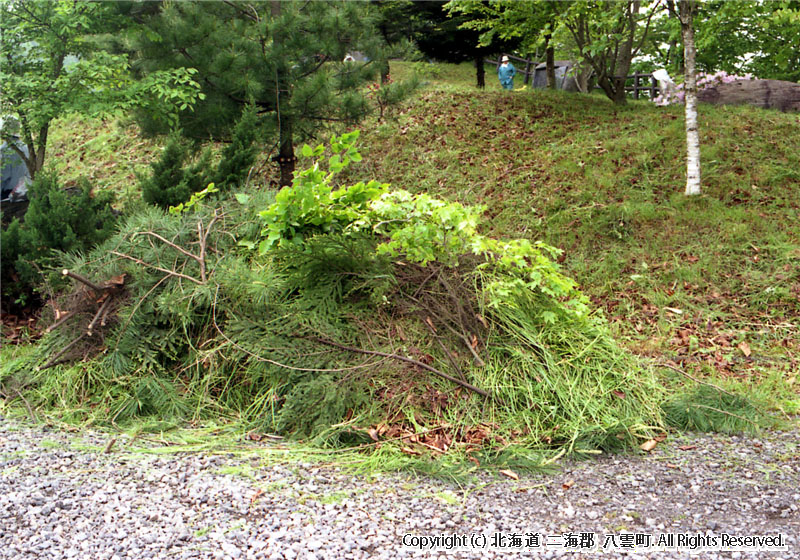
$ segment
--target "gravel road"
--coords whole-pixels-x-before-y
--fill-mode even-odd
[[[603,456],[595,460],[564,464],[557,475],[522,475],[519,480],[486,476],[465,487],[401,474],[362,477],[337,469],[313,464],[267,465],[255,455],[153,454],[136,451],[122,435],[109,454],[103,452],[110,435],[98,433],[71,434],[0,420],[0,559],[280,559],[299,560],[393,558],[689,558],[689,545],[709,547],[690,556],[694,558],[800,558],[800,432],[774,432],[757,437],[691,434],[672,437],[647,455]],[[732,539],[749,535],[771,535],[763,544],[784,545],[786,550],[763,552],[719,550],[724,547],[754,544]],[[435,535],[443,548],[418,550]],[[657,538],[664,547],[656,551]]]

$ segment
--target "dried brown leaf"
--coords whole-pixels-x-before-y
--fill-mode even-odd
[[[497,471],[501,474],[511,479],[515,480],[519,480],[519,475],[513,471],[508,469],[504,469]]]
[[[746,341],[743,341],[737,345],[737,348],[743,353],[745,357],[750,357],[751,355],[751,349]]]
[[[654,439],[650,439],[640,445],[640,449],[641,449],[648,452],[655,448],[658,442]]]

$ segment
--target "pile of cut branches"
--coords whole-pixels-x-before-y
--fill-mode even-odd
[[[131,217],[116,236],[88,255],[69,257],[68,269],[76,288],[55,307],[60,311],[36,352],[2,370],[0,384],[24,387],[27,400],[36,408],[61,408],[74,418],[117,424],[143,417],[179,422],[224,417],[239,421],[250,433],[275,432],[330,445],[390,445],[409,455],[517,447],[577,451],[631,446],[659,431],[661,392],[651,369],[616,344],[575,283],[561,273],[553,259],[558,250],[524,240],[495,240],[479,233],[482,210],[396,190],[375,181],[334,187],[335,174],[360,157],[355,148],[356,132],[334,139],[329,157],[324,146],[303,149],[312,164],[296,173],[294,184],[274,196],[256,191],[238,194],[221,211],[201,202],[175,216],[153,209]],[[76,338],[96,345],[71,354],[62,350]],[[80,368],[63,362],[82,359]],[[89,279],[111,279],[100,285]]]

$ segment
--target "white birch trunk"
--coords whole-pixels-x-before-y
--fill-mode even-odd
[[[701,195],[700,147],[697,112],[697,89],[696,78],[695,49],[693,27],[693,14],[696,4],[693,0],[679,0],[679,10],[684,48],[685,72],[685,121],[687,152],[687,178],[685,195]]]

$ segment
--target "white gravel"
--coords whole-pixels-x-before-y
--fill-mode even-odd
[[[313,464],[265,465],[259,457],[192,454],[155,454],[134,452],[122,435],[110,454],[102,453],[110,435],[97,433],[68,434],[0,419],[0,559],[257,559],[480,558],[787,558],[800,559],[800,432],[773,432],[757,438],[717,435],[674,436],[647,455],[607,456],[579,463],[565,463],[558,475],[525,475],[519,481],[482,475],[466,487],[400,474],[361,477],[338,469]],[[590,555],[549,545],[592,533],[599,547],[607,535],[627,532],[642,535],[681,535],[721,539],[721,535],[784,535],[788,550],[775,552],[706,551],[690,555],[687,548],[656,552],[642,547],[601,550]],[[485,534],[487,549],[422,551],[403,548],[403,535],[427,536],[456,534],[479,544]],[[491,538],[497,534],[507,539],[508,550],[492,548]],[[536,534],[541,535],[540,548],[526,548]]]

